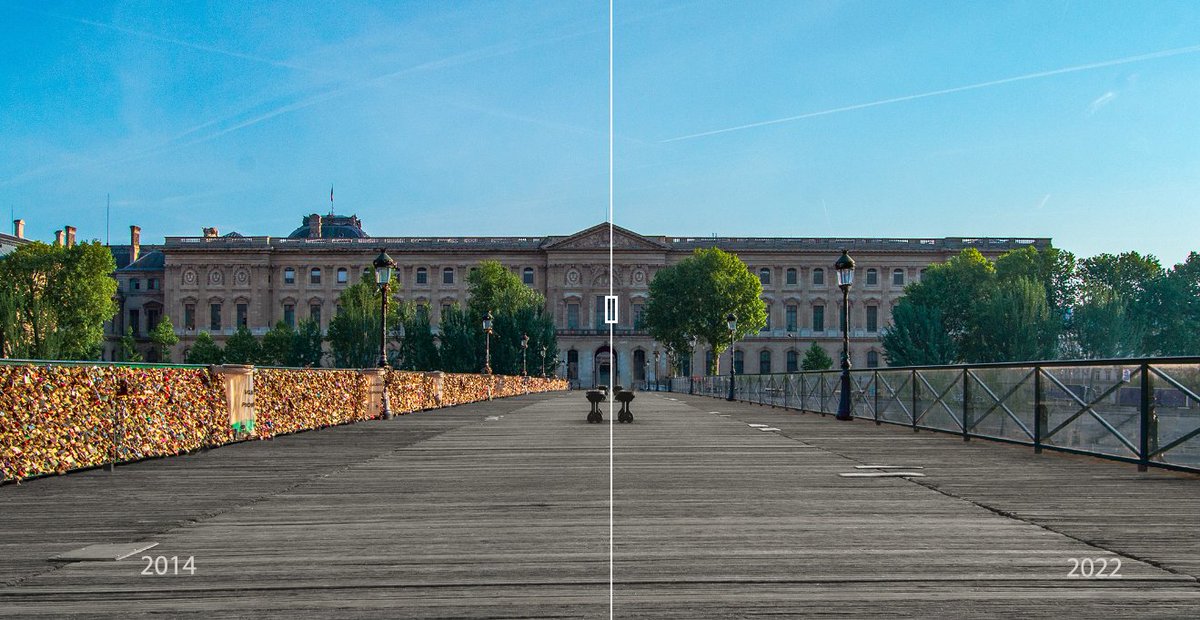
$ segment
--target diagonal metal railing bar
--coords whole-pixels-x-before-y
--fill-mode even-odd
[[[1052,437],[1077,418],[1086,413],[1092,416],[1103,427],[1135,455],[1139,454],[1139,449],[1097,412],[1092,408],[1123,386],[1125,382],[1118,382],[1090,402],[1085,402],[1051,373],[1042,368],[1042,375],[1048,378],[1075,401],[1081,408],[1052,430],[1043,434],[1042,439],[1044,441]],[[1131,374],[1130,380],[1141,373],[1140,369]]]
[[[894,389],[884,376],[879,377],[880,383],[888,389],[888,402],[884,404],[890,407],[891,403],[895,402],[907,417],[910,422],[913,421],[913,414],[900,398],[901,391],[911,382],[911,374],[906,373],[903,381],[898,388]]]
[[[963,422],[956,417],[953,411],[944,401],[945,395],[958,384],[962,377],[959,373],[955,373],[955,378],[950,382],[944,390],[939,393],[919,370],[914,373],[931,393],[937,394],[934,401],[918,415],[915,421],[917,423],[929,413],[936,405],[940,404],[950,417],[958,426],[960,430],[963,430]]]
[[[1171,386],[1181,391],[1189,398],[1200,404],[1200,395],[1193,391],[1176,380],[1164,371],[1156,367],[1150,366],[1150,370],[1157,376],[1168,382]]]
[[[867,397],[867,394],[874,382],[877,375],[872,372],[865,384],[860,384],[857,378],[862,375],[853,375],[854,380],[852,383],[855,389],[852,395],[858,399],[858,403],[864,407],[870,415],[858,417],[868,417],[875,418],[875,412],[873,399]],[[857,410],[852,404],[851,411]]]
[[[1162,370],[1153,366],[1149,366],[1150,371],[1156,376],[1167,382],[1168,384],[1184,393],[1186,397],[1200,404],[1200,396],[1190,389]],[[1148,454],[1146,458],[1151,458],[1162,455],[1200,435],[1200,427],[1197,428],[1159,447]]]
[[[972,371],[966,371],[995,403],[980,416],[976,418],[967,430],[975,428],[985,419],[999,407],[1014,421],[1032,441],[1034,434],[1024,423],[1005,403],[1019,389],[1037,372],[1036,367],[1027,373],[1001,397],[997,397],[993,390]]]

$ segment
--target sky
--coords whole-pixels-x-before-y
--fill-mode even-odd
[[[1079,256],[1133,250],[1156,255],[1169,267],[1200,248],[1200,7],[1195,1],[867,2],[644,0],[615,2],[613,10],[613,222],[640,233],[679,236],[920,237],[1046,237]],[[331,184],[338,214],[357,214],[371,236],[567,235],[607,220],[609,205],[609,3],[582,0],[366,2],[71,2],[3,0],[0,10],[0,205],[27,222],[27,236],[47,240],[68,223],[84,238],[106,240],[106,200],[110,197],[112,242],[127,242],[129,224],[141,225],[144,242],[200,233],[207,225],[248,235],[287,235],[307,213],[328,213]]]

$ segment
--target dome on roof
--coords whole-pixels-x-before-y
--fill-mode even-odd
[[[312,214],[303,218],[301,226],[287,236],[294,239],[313,238],[365,238],[369,236],[362,230],[360,221],[356,216],[326,215]]]

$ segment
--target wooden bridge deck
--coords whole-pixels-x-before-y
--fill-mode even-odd
[[[609,616],[609,426],[585,424],[586,403],[578,392],[506,399],[231,446],[202,453],[0,487],[0,617],[512,617],[600,618]],[[615,426],[615,618],[701,618],[770,616],[921,617],[1200,617],[1200,477],[1168,472],[1139,473],[1130,465],[1058,454],[1034,455],[1024,448],[822,417],[698,397],[642,393],[634,403],[637,423]],[[156,548],[122,561],[53,564],[47,558],[90,543],[157,541]],[[861,464],[919,466],[926,477],[909,480],[840,477]],[[194,557],[195,574],[144,576],[141,555]],[[1120,559],[1120,578],[1090,579],[1069,576],[1071,558]]]

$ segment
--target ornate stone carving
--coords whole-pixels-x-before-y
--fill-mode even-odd
[[[581,279],[579,270],[572,268],[566,272],[566,284],[574,286],[579,284]]]
[[[234,280],[235,285],[243,287],[249,285],[250,278],[249,271],[244,267],[240,267],[235,271]]]
[[[183,271],[182,278],[182,282],[184,286],[195,286],[197,283],[197,272],[193,269],[189,268]]]
[[[212,268],[208,273],[208,284],[216,286],[221,285],[223,282],[224,276],[221,270],[217,268]]]

